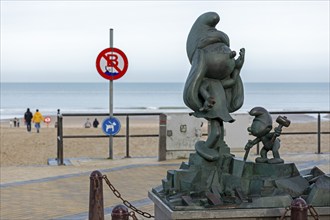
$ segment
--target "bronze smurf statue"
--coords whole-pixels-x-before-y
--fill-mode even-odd
[[[196,20],[191,29],[187,41],[187,55],[192,66],[185,84],[184,93],[184,101],[187,106],[194,111],[193,115],[199,118],[206,118],[210,123],[211,127],[211,131],[206,141],[200,141],[196,143],[195,147],[198,154],[208,161],[215,161],[222,155],[229,153],[229,149],[224,140],[224,131],[223,122],[235,122],[229,113],[236,111],[242,106],[244,98],[243,86],[240,74],[244,62],[245,54],[245,49],[241,48],[237,59],[235,59],[237,53],[230,49],[229,37],[223,32],[214,28],[220,20],[219,14],[212,12],[208,12],[203,14]]]
[[[276,138],[281,134],[283,126],[287,127],[290,125],[290,121],[285,117],[280,116],[275,120],[280,125],[274,129],[274,132],[271,132],[272,128],[272,119],[268,111],[261,107],[255,107],[248,113],[252,116],[255,116],[251,125],[248,130],[252,135],[256,137],[254,140],[249,140],[245,147],[246,153],[243,160],[246,160],[249,151],[256,143],[262,142],[263,146],[260,152],[260,157],[256,158],[256,163],[271,163],[273,164],[284,163],[284,160],[280,158],[279,152],[280,144],[280,138]],[[272,151],[273,155],[273,159],[268,159],[267,156],[268,151]]]

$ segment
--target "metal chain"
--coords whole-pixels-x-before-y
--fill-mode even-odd
[[[135,214],[135,212],[131,211],[130,213],[129,211],[129,216],[131,216],[133,220],[138,220]]]
[[[318,214],[312,205],[309,205],[308,208],[312,216],[315,220],[319,220],[319,216]],[[281,220],[285,219],[286,217],[287,212],[291,210],[291,206],[289,206],[285,208],[285,212],[283,214],[280,219]]]
[[[291,207],[292,206],[289,206],[285,208],[285,211],[281,217],[280,220],[284,220],[286,217],[287,212],[290,211]]]
[[[318,214],[312,205],[309,205],[308,208],[311,214],[315,220],[318,220],[319,219],[319,215]]]
[[[107,177],[108,176],[104,175],[102,177],[105,181],[109,187],[110,189],[117,198],[121,199],[124,205],[128,208],[132,210],[134,212],[130,212],[130,216],[135,220],[137,219],[134,213],[135,212],[145,217],[146,218],[155,218],[150,213],[142,211],[138,209],[128,201],[122,198],[121,194],[120,193],[114,186]],[[134,214],[131,214],[132,213]]]

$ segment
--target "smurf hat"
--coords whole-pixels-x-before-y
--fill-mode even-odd
[[[208,12],[199,16],[193,25],[190,31],[187,39],[186,48],[187,53],[190,63],[192,62],[193,56],[196,50],[196,49],[200,49],[205,47],[211,44],[218,43],[218,42],[225,43],[229,47],[230,45],[229,38],[226,34],[221,31],[217,30],[215,27],[221,19],[218,14],[214,12]]]

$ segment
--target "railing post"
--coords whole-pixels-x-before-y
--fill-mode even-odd
[[[58,165],[64,165],[63,150],[63,118],[61,114],[60,115],[60,111],[58,108],[57,121],[57,161]]]
[[[167,116],[164,114],[160,114],[159,117],[159,148],[158,161],[162,161],[166,160],[166,134],[167,130],[166,126],[167,122]]]
[[[104,213],[103,194],[103,184],[102,180],[103,180],[101,172],[97,171],[93,171],[90,176],[90,188],[89,207],[89,220],[104,220]]]
[[[126,158],[130,158],[129,151],[129,115],[126,115]]]
[[[317,136],[318,146],[317,153],[320,154],[321,154],[321,118],[320,113],[318,113],[318,117],[317,122],[318,120],[317,125]]]
[[[59,127],[59,122],[60,118],[59,120],[60,114],[60,109],[58,109],[57,112],[57,120],[56,124],[57,132],[57,162],[59,165],[60,150],[60,138],[59,134],[60,136]]]

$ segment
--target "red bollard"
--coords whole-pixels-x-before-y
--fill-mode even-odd
[[[300,197],[295,199],[294,199],[291,204],[291,220],[307,220],[308,218],[308,216],[307,211],[309,207],[306,202],[305,200]]]
[[[104,220],[104,214],[103,195],[103,187],[102,180],[103,180],[101,172],[97,171],[93,171],[90,176],[90,190],[89,209],[89,220]]]
[[[118,205],[113,208],[111,216],[112,216],[112,220],[129,220],[129,213],[127,207],[126,207],[123,205]]]

